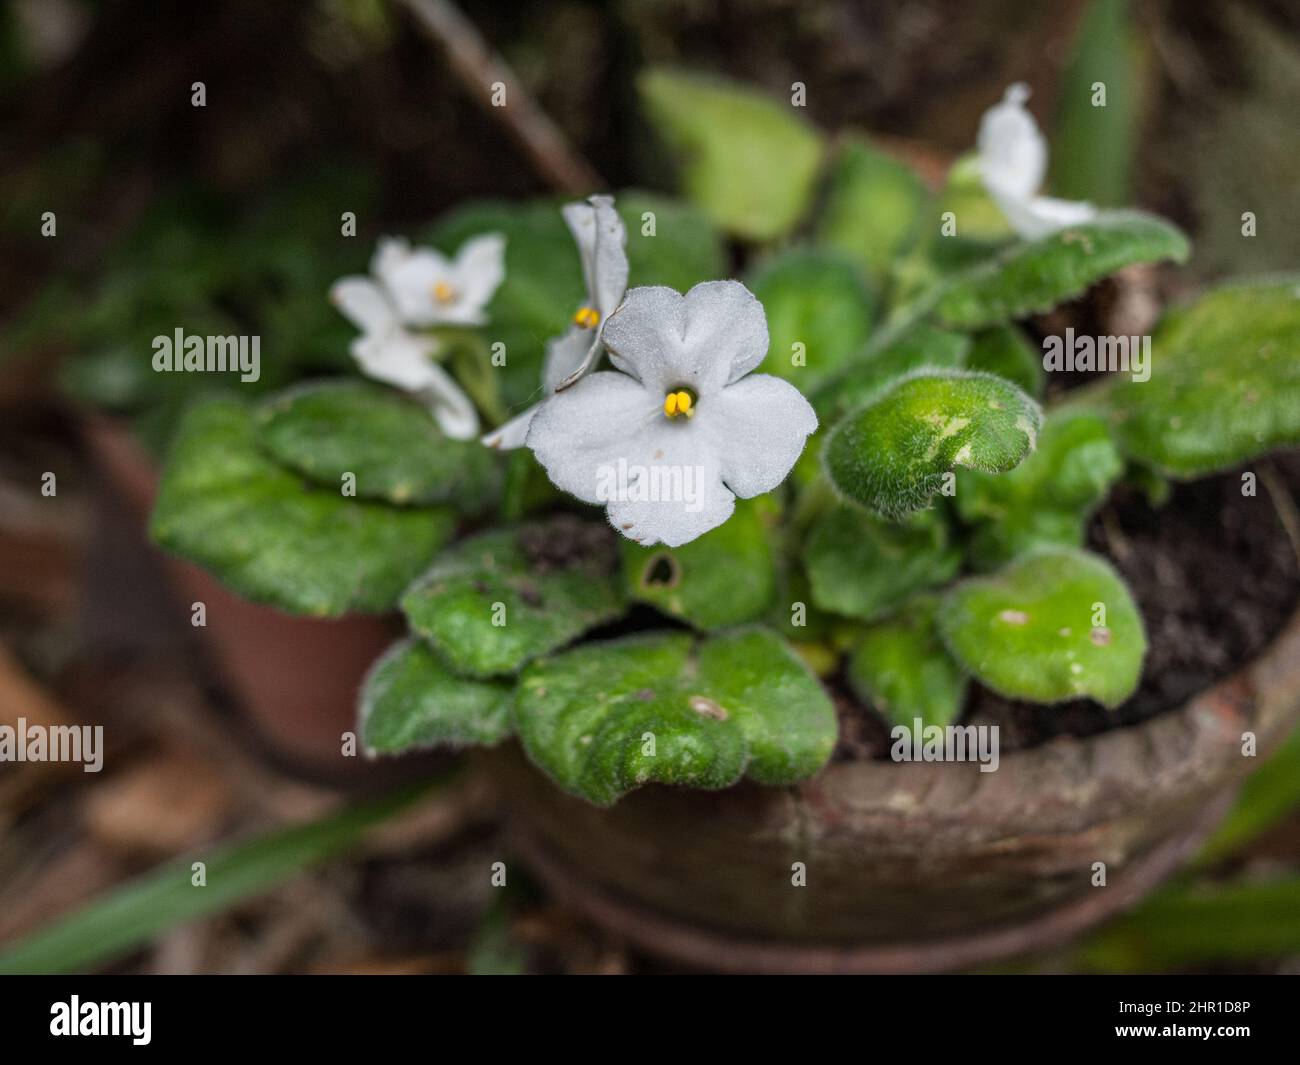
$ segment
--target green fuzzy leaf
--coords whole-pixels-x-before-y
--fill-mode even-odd
[[[761,367],[764,372],[778,375],[808,391],[842,366],[868,340],[873,314],[873,299],[858,267],[837,253],[804,248],[789,250],[767,261],[747,279],[748,286],[763,304],[770,334],[769,352]]]
[[[1141,491],[1152,509],[1161,509],[1169,502],[1173,488],[1172,483],[1166,478],[1147,466],[1136,463],[1130,463],[1126,466],[1124,481]]]
[[[402,590],[450,537],[455,521],[448,510],[397,508],[303,485],[300,477],[276,465],[257,448],[253,412],[233,399],[217,399],[194,405],[181,423],[161,485],[152,520],[151,535],[159,545],[207,569],[240,595],[296,613],[333,617],[350,611],[375,612],[391,609]]]
[[[682,184],[687,197],[706,211],[723,230],[748,240],[767,241],[785,234],[799,221],[810,205],[824,150],[819,134],[788,106],[742,84],[660,67],[642,74],[637,84],[647,117],[682,164]]]
[[[264,400],[255,413],[259,444],[277,460],[325,487],[339,490],[345,474],[354,475],[356,495],[400,504],[448,502],[467,514],[484,509],[499,492],[501,479],[500,458],[477,441],[448,440],[425,408],[395,391],[357,382],[327,381],[304,384]]]
[[[1102,500],[1123,471],[1123,463],[1110,436],[1105,420],[1093,413],[1064,411],[1053,412],[1045,419],[1038,439],[1038,449],[1019,467],[1001,476],[962,472],[956,501],[963,518],[981,517],[997,521],[1005,520],[1017,509],[1030,505],[1086,512]]]
[[[775,518],[777,507],[769,496],[737,501],[733,516],[725,524],[682,546],[646,548],[624,539],[622,545],[624,583],[631,598],[649,603],[705,631],[757,619],[769,607],[776,584],[775,564],[768,526]]]
[[[725,251],[717,231],[704,213],[694,206],[679,200],[638,190],[619,193],[615,204],[627,230],[627,251],[629,262],[629,286],[663,285],[684,293],[699,282],[721,278],[727,271]],[[653,232],[647,234],[647,211],[653,215]]]
[[[1002,324],[979,331],[974,336],[966,362],[969,369],[992,373],[1011,381],[1032,397],[1041,399],[1045,389],[1046,381],[1042,353],[1033,347],[1018,328],[1009,324]]]
[[[377,660],[362,685],[358,708],[358,728],[364,748],[371,754],[395,754],[414,749],[436,747],[491,746],[511,735],[510,709],[512,686],[501,682],[475,680],[456,676],[428,645],[408,638],[396,644]]]
[[[414,631],[429,641],[457,672],[479,678],[516,673],[528,660],[560,648],[588,629],[621,614],[624,600],[615,578],[618,556],[612,529],[565,516],[554,520],[487,532],[461,542],[441,555],[434,564],[402,597],[401,607]]]
[[[943,638],[954,658],[983,684],[1004,696],[1048,704],[1087,696],[1112,709],[1129,697],[1137,686],[1146,649],[1143,622],[1125,583],[1106,560],[1080,551],[1053,549],[1027,556],[991,576],[970,578],[956,585],[945,597],[938,615]]]
[[[922,209],[929,196],[919,177],[911,168],[883,153],[864,140],[849,140],[842,145],[833,168],[827,201],[817,229],[818,241],[851,257],[866,272],[878,289],[882,287],[892,267],[904,250],[916,237]]]
[[[982,179],[979,159],[975,153],[969,153],[956,161],[950,169],[945,184],[938,197],[923,208],[920,221],[919,238],[909,254],[899,260],[894,266],[895,302],[911,301],[933,289],[942,278],[991,259],[1008,244],[1013,235],[1004,215],[989,195]]]
[[[782,554],[778,558],[777,591],[763,624],[796,645],[829,644],[833,628],[841,623],[839,619],[816,608],[812,601],[811,586],[803,566],[795,559]],[[831,666],[838,665],[837,659]]]
[[[1031,508],[1016,511],[1002,522],[992,521],[977,524],[969,540],[968,551],[971,568],[978,572],[991,572],[1013,560],[1045,547],[1081,547],[1086,539],[1087,515],[1066,510],[1047,508],[1037,511]]]
[[[964,367],[971,344],[968,336],[939,329],[924,323],[911,323],[905,327],[887,329],[876,334],[864,349],[844,371],[822,384],[812,399],[820,418],[829,419],[865,404],[882,392],[886,386],[919,369],[958,369]]]
[[[1061,230],[1037,240],[1017,242],[993,259],[950,278],[936,308],[942,325],[964,329],[977,329],[1048,310],[1085,292],[1091,285],[1130,264],[1168,260],[1185,262],[1190,249],[1186,238],[1175,226],[1159,218],[1135,211],[1103,212],[1093,221]]]
[[[838,506],[823,515],[813,527],[803,553],[814,604],[821,609],[870,621],[889,613],[920,590],[942,584],[956,576],[962,553],[948,542],[947,523],[935,512],[918,513],[901,524],[888,523],[856,507]]]
[[[899,615],[867,627],[848,664],[848,679],[857,696],[872,706],[892,725],[912,726],[918,717],[925,726],[945,726],[955,721],[960,713],[968,683],[966,675],[948,653],[939,636],[935,618],[938,599],[927,597],[915,601]]]
[[[962,470],[958,480],[956,496],[957,510],[964,521],[979,525],[972,542],[972,556],[978,568],[989,570],[1033,549],[1046,545],[1081,547],[1089,517],[1124,471],[1124,464],[1104,419],[1094,414],[1061,412],[1048,415],[1039,434],[1037,450],[1015,469],[997,476]]]
[[[1141,383],[1115,374],[1109,381],[1104,395],[1122,447],[1130,455],[1169,476],[1185,480],[1227,468],[1276,448],[1300,444],[1300,275],[1232,285],[1208,293],[1190,305],[1171,312],[1153,335],[1150,380]]]
[[[519,448],[508,452],[505,482],[501,507],[501,519],[506,522],[516,522],[529,517],[554,510],[563,503],[565,496],[551,482],[531,451],[526,448]]]
[[[745,776],[766,785],[788,785],[812,775],[826,763],[837,739],[835,711],[826,693],[790,648],[775,633],[747,628],[693,644],[689,635],[651,634],[584,646],[531,665],[520,678],[515,712],[518,735],[531,759],[565,789],[599,805],[611,805],[626,792],[650,782],[714,789],[729,787]]]
[[[844,496],[893,519],[923,508],[945,485],[945,475],[958,467],[1000,473],[1017,466],[1033,449],[1042,416],[1037,404],[1012,384],[992,375],[955,371],[922,370],[902,379],[865,407],[846,416],[833,430],[825,444],[824,458],[831,481]]]

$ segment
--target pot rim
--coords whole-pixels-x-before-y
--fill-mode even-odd
[[[699,968],[729,973],[771,975],[880,974],[904,975],[962,969],[1062,945],[1098,923],[1133,907],[1168,877],[1198,848],[1230,806],[1236,790],[1231,788],[1201,810],[1192,825],[1149,850],[1118,872],[1103,890],[1095,890],[1028,919],[972,933],[868,945],[852,945],[744,937],[677,918],[575,873],[532,834],[512,831],[510,841],[548,890],[588,919],[623,936],[649,954]]]
[[[1073,832],[1140,807],[1158,807],[1190,792],[1212,793],[1246,776],[1285,736],[1300,713],[1300,607],[1260,656],[1177,707],[1137,723],[1084,737],[1059,736],[1043,744],[1002,755],[996,772],[981,773],[977,763],[856,761],[834,763],[794,788],[802,800],[828,816],[850,809],[856,818],[879,816],[904,843],[909,835],[931,834],[938,822],[987,824],[991,836]],[[1243,738],[1248,731],[1256,734],[1256,758],[1242,754]]]

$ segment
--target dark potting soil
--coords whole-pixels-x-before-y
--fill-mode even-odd
[[[1122,485],[1093,519],[1088,532],[1088,547],[1108,557],[1128,582],[1145,622],[1149,646],[1140,685],[1132,697],[1112,712],[1087,699],[1042,706],[1004,698],[973,683],[961,721],[999,726],[1001,751],[1029,748],[1062,734],[1079,737],[1138,723],[1177,706],[1256,657],[1288,620],[1300,596],[1300,566],[1273,494],[1282,492],[1293,508],[1300,495],[1300,454],[1290,453],[1249,464],[1257,482],[1255,496],[1243,495],[1243,469],[1175,487],[1166,503],[1155,508],[1140,489]],[[847,695],[836,698],[842,732],[836,760],[858,760],[889,757],[889,727]]]
[[[525,525],[519,533],[519,544],[526,558],[529,571],[542,574],[565,569],[582,568],[594,574],[602,575],[616,571],[620,559],[616,536],[607,525],[562,511],[543,524]]]

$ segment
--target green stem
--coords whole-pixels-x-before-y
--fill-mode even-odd
[[[453,374],[479,409],[480,413],[493,425],[499,425],[508,419],[508,413],[501,398],[498,371],[492,364],[490,346],[478,330],[458,327],[442,327],[434,331],[447,361],[452,365]]]

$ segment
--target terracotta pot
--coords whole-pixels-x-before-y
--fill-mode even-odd
[[[491,753],[491,771],[501,784],[520,851],[544,883],[580,911],[651,952],[712,969],[779,972],[909,972],[964,967],[1060,942],[1141,898],[1193,851],[1221,818],[1242,779],[1260,760],[1242,756],[1243,732],[1255,732],[1261,758],[1300,717],[1300,618],[1299,614],[1259,660],[1172,713],[1085,739],[1061,738],[1036,748],[1003,755],[997,772],[980,773],[975,763],[839,762],[797,788],[769,789],[747,784],[714,793],[651,786],[627,796],[611,809],[598,809],[560,791],[511,747]],[[794,862],[806,864],[806,887],[791,886]],[[1092,886],[1095,862],[1106,863],[1106,887]]]
[[[205,637],[213,659],[260,738],[281,763],[311,777],[327,779],[372,774],[378,767],[359,758],[341,755],[341,735],[355,726],[355,699],[362,678],[374,659],[403,631],[394,619],[359,615],[335,620],[295,617],[238,597],[201,569],[151,548],[161,561],[188,619],[192,602],[206,603],[206,626],[195,630]],[[96,461],[117,497],[126,503],[144,534],[160,477],[155,464],[122,423],[102,417],[90,417],[83,432]]]

